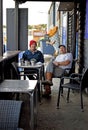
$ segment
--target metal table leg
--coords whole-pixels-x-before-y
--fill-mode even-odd
[[[30,124],[31,130],[34,130],[34,126],[37,125],[37,87],[34,89],[36,90],[31,93],[27,93],[30,95],[30,115],[31,113]],[[35,109],[35,110],[34,111],[34,109]]]

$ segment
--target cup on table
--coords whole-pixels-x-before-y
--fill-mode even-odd
[[[22,59],[20,59],[21,66],[22,65],[24,64],[24,60]]]
[[[31,65],[34,66],[35,65],[35,61],[33,60],[31,60]]]
[[[34,58],[33,57],[30,61],[31,65],[34,66],[36,62],[36,59]]]
[[[29,62],[26,60],[25,61],[25,66],[27,66]]]

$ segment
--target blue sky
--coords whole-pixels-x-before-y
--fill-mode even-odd
[[[51,2],[43,2],[45,1],[42,2],[38,1],[40,2],[36,1],[38,2],[26,2],[22,4],[19,5],[19,8],[28,8],[28,22],[30,25],[45,24],[47,23],[48,19],[48,11],[51,4]],[[15,7],[15,3],[14,0],[3,0],[3,22],[5,26],[6,22],[6,8],[14,8]]]

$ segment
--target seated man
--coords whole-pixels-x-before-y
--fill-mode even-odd
[[[71,53],[67,53],[66,48],[64,45],[60,45],[59,48],[59,55],[52,61],[50,61],[46,68],[46,71],[45,76],[46,80],[41,83],[45,84],[44,88],[45,88],[44,96],[45,95],[49,96],[47,95],[51,94],[51,87],[49,86],[53,85],[52,80],[53,77],[61,77],[63,74],[65,69],[67,68],[71,68],[72,64],[73,57]]]
[[[32,59],[35,59],[35,62],[38,63],[39,62],[40,63],[44,63],[44,57],[41,51],[37,50],[37,42],[35,40],[31,40],[29,43],[29,45],[30,49],[26,50],[23,54],[23,57],[22,57],[25,62],[26,60],[30,62]],[[35,71],[35,69],[27,69],[24,71],[28,72],[27,71],[31,73],[34,73]],[[29,79],[32,79],[34,77],[30,76],[30,78],[28,75]],[[37,68],[36,71],[37,73]],[[37,78],[38,80],[38,77]]]

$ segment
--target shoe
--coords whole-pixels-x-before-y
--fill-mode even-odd
[[[46,86],[45,90],[43,94],[43,97],[49,97],[51,94],[51,90],[50,86]]]
[[[48,80],[42,81],[42,84],[47,85],[53,86],[51,85],[53,85],[52,81]]]
[[[51,97],[51,91],[47,93],[45,91],[42,95],[42,97],[47,98]]]

